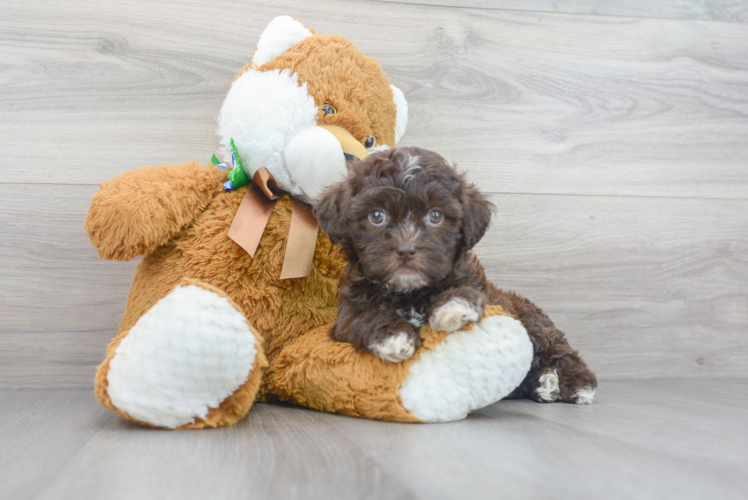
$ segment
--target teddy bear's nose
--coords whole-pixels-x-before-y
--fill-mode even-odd
[[[349,153],[345,153],[344,151],[344,156],[347,163],[352,163],[357,160],[360,159],[355,156]]]

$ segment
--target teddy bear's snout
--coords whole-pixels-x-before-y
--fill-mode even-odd
[[[288,173],[302,192],[303,197],[308,203],[313,203],[325,188],[340,181],[348,174],[348,162],[365,158],[368,154],[363,145],[359,142],[346,130],[337,126],[322,125],[307,128],[296,134],[283,151],[283,159]]]

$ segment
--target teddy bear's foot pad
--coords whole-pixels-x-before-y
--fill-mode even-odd
[[[466,417],[469,412],[492,404],[506,396],[522,382],[530,366],[533,355],[533,348],[525,329],[519,321],[511,317],[498,315],[485,317],[470,330],[463,330],[448,335],[444,341],[433,349],[425,352],[410,366],[410,373],[399,389],[399,395],[404,407],[422,422],[441,422],[459,420]]]
[[[258,355],[257,342],[244,316],[225,297],[196,285],[184,285],[177,288],[157,303],[140,318],[116,349],[107,374],[107,392],[112,404],[118,409],[136,420],[160,427],[175,428],[205,417],[211,408],[216,408],[246,382]]]

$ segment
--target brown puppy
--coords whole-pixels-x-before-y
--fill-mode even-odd
[[[332,339],[352,343],[358,350],[372,353],[387,361],[398,362],[411,357],[420,344],[419,328],[427,322],[436,330],[452,332],[481,319],[486,304],[498,304],[522,321],[534,345],[535,353],[531,371],[513,396],[530,398],[541,401],[591,402],[598,383],[577,352],[570,347],[563,334],[540,309],[523,297],[499,290],[487,280],[483,268],[470,250],[486,233],[494,207],[484,195],[436,153],[412,147],[393,149],[374,154],[354,165],[344,181],[327,189],[316,205],[315,213],[322,228],[333,241],[340,243],[348,261],[339,285],[338,317],[330,332]]]

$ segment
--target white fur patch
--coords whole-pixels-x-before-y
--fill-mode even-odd
[[[467,300],[463,298],[456,297],[451,299],[444,304],[433,310],[429,322],[430,326],[436,331],[452,332],[456,331],[468,324],[479,320],[482,312],[478,307]]]
[[[490,405],[505,397],[521,383],[529,370],[533,355],[533,348],[525,329],[518,320],[506,316],[491,316],[477,323],[472,330],[453,333],[434,349],[423,353],[410,369],[410,374],[399,389],[399,396],[404,407],[423,422],[442,422],[462,419],[471,411]]]
[[[274,177],[279,188],[296,196],[303,196],[303,192],[285,167],[282,153],[291,140],[302,130],[316,126],[317,109],[314,100],[309,94],[306,84],[299,85],[297,75],[287,70],[256,71],[248,69],[233,83],[224,101],[218,118],[220,142],[219,157],[226,163],[231,163],[230,139],[233,138],[241,161],[250,180],[259,167],[266,167]]]
[[[414,175],[422,168],[418,163],[420,156],[407,154],[407,163],[403,167],[406,173],[410,173],[410,175]],[[408,172],[412,170],[414,172]]]
[[[574,403],[582,405],[585,404],[592,404],[596,393],[596,389],[591,387],[587,387],[581,389],[575,394]]]
[[[427,279],[419,272],[412,274],[405,274],[396,272],[391,275],[387,281],[387,285],[393,289],[399,291],[406,291],[419,289],[427,285],[428,283]]]
[[[175,428],[205,417],[210,408],[216,408],[246,381],[254,364],[257,353],[256,341],[243,315],[232,306],[227,299],[195,285],[179,287],[155,304],[146,314],[142,316],[116,349],[107,377],[109,398],[115,407],[136,419],[157,426]]]
[[[369,154],[372,154],[376,152],[386,151],[390,149],[391,149],[389,145],[385,144],[377,146],[375,146],[371,148],[368,150]]]
[[[418,328],[419,328],[426,324],[425,314],[418,311],[412,307],[409,309],[401,309],[397,310],[397,314],[405,319],[409,323]]]
[[[385,338],[381,343],[370,346],[371,352],[383,360],[394,363],[403,361],[412,357],[415,351],[415,346],[411,336],[404,332],[400,332]]]
[[[267,26],[261,35],[256,50],[252,59],[252,63],[259,66],[272,60],[279,55],[284,53],[299,42],[312,35],[311,31],[306,28],[299,22],[286,15],[274,18]]]
[[[408,122],[408,104],[402,91],[394,85],[390,85],[394,95],[394,101],[396,105],[397,111],[395,130],[395,144],[399,143],[407,128]]]
[[[415,178],[416,176],[422,169],[421,165],[419,165],[420,156],[407,154],[406,157],[407,158],[406,162],[402,167],[404,173],[403,176],[403,182],[409,182]]]
[[[535,390],[542,401],[549,402],[557,401],[560,397],[559,380],[556,369],[555,371],[542,375],[539,379],[539,385]]]

